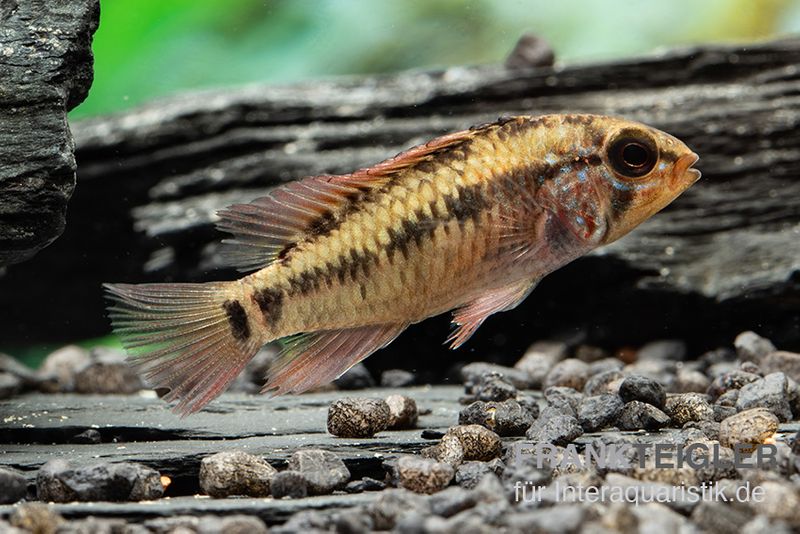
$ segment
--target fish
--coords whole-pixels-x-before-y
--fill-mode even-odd
[[[263,392],[273,394],[300,393],[325,384],[392,341],[410,325],[452,311],[453,330],[447,340],[453,350],[463,345],[491,314],[513,309],[531,293],[544,276],[598,247],[614,242],[669,204],[702,176],[693,166],[700,158],[680,140],[660,130],[622,118],[584,114],[556,114],[537,116],[514,116],[439,137],[376,165],[347,174],[309,177],[274,188],[266,196],[218,211],[217,229],[234,236],[226,241],[225,262],[245,274],[237,280],[199,283],[104,284],[110,303],[107,313],[132,362],[152,386],[169,390],[164,397],[180,415],[193,414],[223,392],[264,344],[279,340],[284,346],[267,374]]]

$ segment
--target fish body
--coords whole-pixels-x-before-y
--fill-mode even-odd
[[[182,413],[194,412],[224,390],[262,344],[283,338],[286,347],[267,377],[266,391],[299,392],[334,379],[357,362],[387,344],[411,324],[453,309],[455,328],[449,340],[453,349],[464,343],[490,314],[513,308],[526,297],[542,277],[599,246],[614,241],[672,201],[701,176],[692,167],[698,157],[675,137],[643,125],[615,118],[590,115],[517,116],[436,139],[375,166],[349,175],[312,177],[277,188],[267,197],[221,210],[219,228],[234,235],[229,260],[239,268],[256,271],[236,281],[201,284],[106,285],[114,301],[109,315],[134,361],[153,384],[169,388]]]

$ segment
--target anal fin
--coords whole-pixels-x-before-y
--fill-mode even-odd
[[[450,348],[455,349],[464,344],[490,315],[500,311],[507,311],[514,308],[525,299],[538,284],[538,280],[526,280],[493,290],[457,309],[453,314],[453,323],[455,328],[445,343],[450,343]]]
[[[347,329],[315,332],[290,337],[284,343],[285,347],[267,374],[267,381],[261,392],[271,392],[275,395],[290,393],[300,393],[332,381],[372,353],[386,346],[400,334],[408,325],[404,324],[388,324]]]

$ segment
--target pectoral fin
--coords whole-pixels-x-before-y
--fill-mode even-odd
[[[447,340],[451,349],[456,349],[467,341],[490,315],[497,312],[511,310],[524,300],[538,284],[538,279],[533,282],[526,280],[491,291],[459,308],[453,314],[453,324],[455,328]]]

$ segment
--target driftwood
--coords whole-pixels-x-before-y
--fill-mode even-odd
[[[485,66],[276,86],[255,85],[246,88],[186,94],[115,116],[74,123],[79,185],[71,204],[70,223],[63,237],[23,268],[11,269],[0,283],[0,306],[18,328],[5,333],[9,340],[77,338],[107,333],[100,282],[185,281],[233,278],[235,273],[219,269],[218,234],[213,227],[215,209],[260,196],[277,183],[319,173],[341,173],[374,163],[436,135],[515,113],[588,112],[619,115],[649,123],[676,135],[700,154],[704,178],[664,212],[618,243],[552,274],[516,311],[489,320],[469,345],[483,357],[509,361],[535,338],[557,336],[615,347],[662,337],[683,337],[693,353],[730,342],[739,330],[754,328],[786,348],[798,348],[800,291],[800,38],[744,47],[705,46],[615,62],[577,66],[516,68]],[[457,358],[473,358],[468,351],[447,356],[440,344],[448,332],[445,317],[416,326],[368,364],[377,367],[401,366],[443,370]]]
[[[59,236],[64,229],[67,204],[75,186],[75,164],[73,140],[68,127],[66,113],[85,99],[92,81],[92,65],[91,40],[99,19],[99,0],[3,0],[0,4],[0,129],[0,267],[28,259]]]

